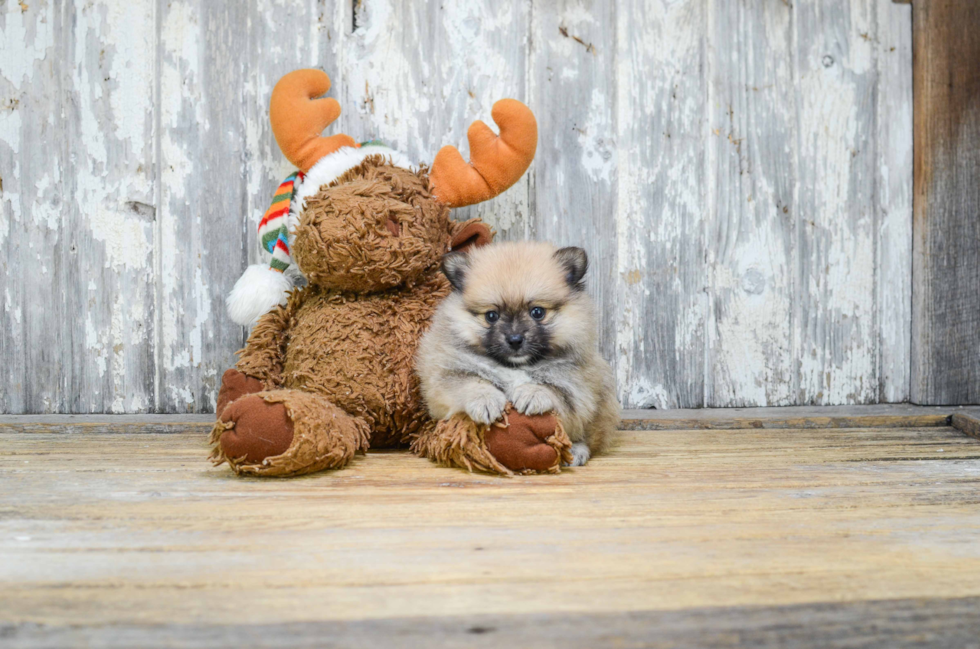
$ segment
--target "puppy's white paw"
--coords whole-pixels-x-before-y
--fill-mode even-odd
[[[533,384],[523,384],[518,386],[511,391],[510,398],[516,410],[526,415],[533,415],[546,413],[555,409],[554,399],[550,390],[544,386]]]
[[[504,394],[498,390],[494,389],[483,392],[476,396],[466,403],[465,408],[465,412],[474,422],[482,424],[489,424],[497,420],[503,413],[506,406],[507,400]]]
[[[583,443],[574,443],[570,449],[572,456],[572,461],[567,466],[575,467],[585,465],[591,457],[591,453],[589,447]]]

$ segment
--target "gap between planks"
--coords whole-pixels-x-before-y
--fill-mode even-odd
[[[667,410],[623,410],[620,430],[642,431],[665,430],[712,430],[918,427],[951,426],[970,436],[980,439],[980,406],[925,407],[908,404],[884,404],[856,406],[803,406],[764,408],[685,409]],[[0,433],[51,433],[74,434],[84,433],[157,434],[178,433],[200,430],[203,434],[211,428],[214,416],[210,414],[170,415],[95,415],[0,415]]]

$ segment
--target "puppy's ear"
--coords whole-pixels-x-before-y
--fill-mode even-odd
[[[565,278],[569,285],[575,288],[581,288],[581,282],[588,268],[588,258],[586,253],[583,249],[576,247],[566,247],[558,250],[553,255],[555,260],[561,265],[565,272]]]
[[[441,268],[443,272],[455,290],[462,292],[466,273],[469,269],[469,257],[467,252],[463,251],[454,251],[443,256]]]

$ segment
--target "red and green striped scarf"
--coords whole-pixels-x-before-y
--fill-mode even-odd
[[[258,232],[262,248],[272,255],[270,268],[279,272],[283,272],[292,264],[288,240],[287,220],[292,199],[295,193],[295,184],[303,181],[304,173],[297,171],[284,180],[278,188],[270,206],[263,217],[258,227]]]

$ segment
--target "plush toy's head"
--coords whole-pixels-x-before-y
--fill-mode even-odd
[[[320,70],[298,70],[283,77],[274,88],[269,112],[273,131],[284,155],[300,169],[281,185],[258,229],[269,262],[249,267],[227,299],[233,321],[249,324],[284,300],[297,268],[310,283],[327,288],[357,292],[380,291],[413,282],[424,273],[438,268],[443,253],[489,243],[493,233],[479,219],[460,224],[449,219],[449,209],[491,199],[516,182],[528,167],[536,150],[537,126],[531,110],[516,100],[497,101],[491,115],[501,130],[498,137],[482,121],[473,122],[468,132],[472,164],[466,162],[453,146],[442,147],[430,169],[413,167],[402,154],[378,143],[357,144],[347,135],[320,136],[321,131],[338,117],[341,109],[334,98],[316,98],[329,90],[330,79]]]
[[[392,288],[413,280],[439,262],[448,247],[451,234],[449,208],[428,193],[425,175],[388,164],[380,154],[370,157],[332,183],[325,185],[304,201],[294,233],[293,256],[300,270],[310,283],[334,289],[366,292]]]

